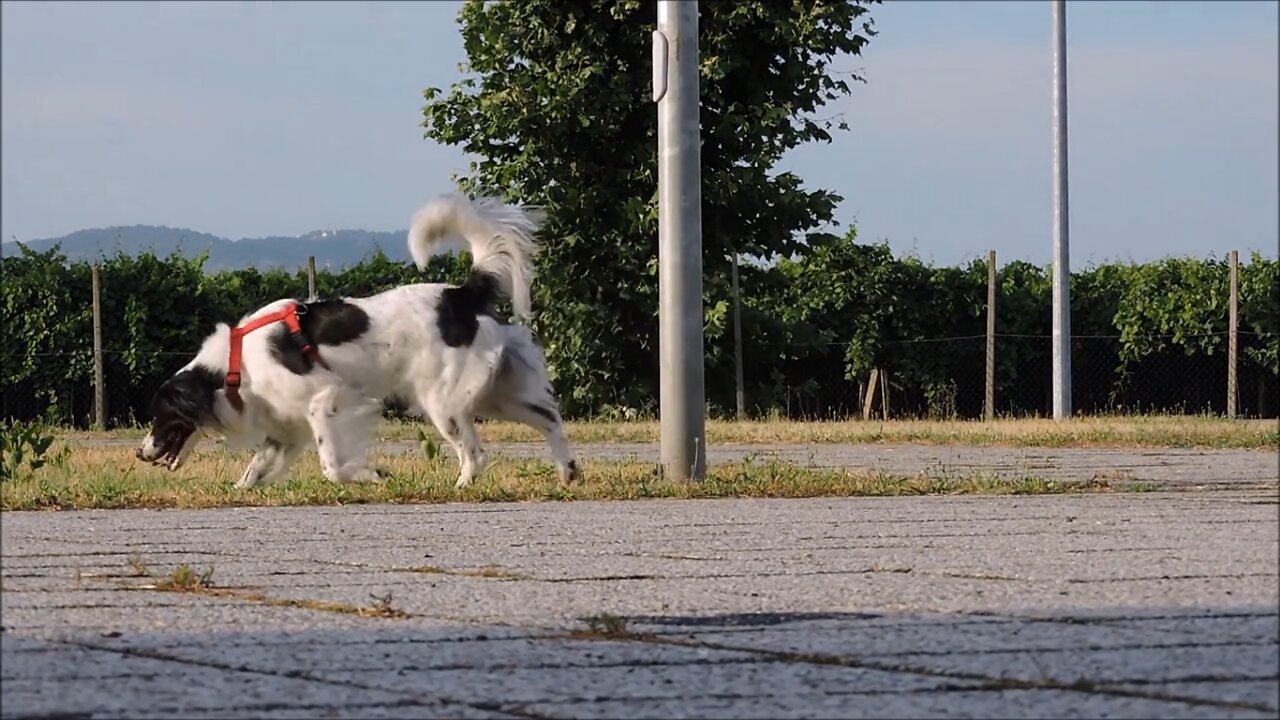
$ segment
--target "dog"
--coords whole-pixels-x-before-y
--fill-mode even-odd
[[[204,434],[221,433],[230,448],[257,448],[235,487],[248,488],[280,479],[304,450],[315,445],[325,477],[334,482],[370,481],[385,476],[386,469],[369,465],[368,456],[385,401],[397,400],[412,414],[427,417],[452,448],[460,464],[456,487],[467,486],[481,473],[487,461],[474,424],[480,418],[511,420],[532,426],[544,434],[562,483],[579,479],[578,465],[566,439],[558,403],[548,380],[543,352],[525,323],[498,319],[494,306],[500,298],[510,299],[517,321],[529,319],[533,259],[538,249],[535,238],[545,217],[539,208],[506,204],[495,198],[448,194],[433,199],[414,213],[407,238],[410,255],[420,271],[445,244],[468,246],[473,258],[472,270],[464,285],[426,283],[401,286],[371,296],[304,303],[281,298],[243,317],[235,328],[219,322],[191,361],[162,384],[151,401],[151,428],[134,453],[139,460],[178,470]]]

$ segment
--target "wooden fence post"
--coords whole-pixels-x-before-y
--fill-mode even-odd
[[[100,431],[105,430],[106,422],[104,363],[102,343],[100,271],[98,263],[94,263],[91,268],[92,294],[93,350],[94,384],[94,429]]]
[[[890,416],[890,407],[889,392],[890,388],[888,370],[880,372],[882,415],[883,421],[888,421]]]
[[[996,324],[995,317],[996,289],[996,254],[995,250],[989,250],[988,260],[987,316],[984,408],[984,420],[989,422],[994,419],[995,347],[995,330]]]
[[[863,404],[862,417],[864,421],[870,419],[871,411],[874,403],[875,395],[879,385],[879,369],[874,367],[871,371]]]
[[[1229,265],[1229,322],[1227,360],[1227,403],[1226,414],[1229,419],[1236,419],[1238,408],[1237,362],[1238,342],[1238,251],[1232,250],[1230,254]]]

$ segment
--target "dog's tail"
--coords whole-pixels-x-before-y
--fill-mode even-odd
[[[408,234],[409,252],[419,269],[425,268],[431,256],[444,244],[466,243],[473,257],[472,279],[467,284],[483,289],[488,295],[501,294],[511,299],[515,315],[528,319],[531,309],[532,260],[538,250],[534,237],[544,219],[543,211],[534,207],[508,205],[497,198],[483,197],[472,200],[460,194],[448,194],[430,201],[415,213]]]

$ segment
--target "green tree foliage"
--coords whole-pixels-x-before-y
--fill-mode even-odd
[[[466,75],[449,89],[427,88],[424,124],[428,138],[461,147],[476,159],[459,183],[465,190],[489,192],[547,207],[549,218],[539,268],[535,327],[545,342],[552,378],[569,412],[581,412],[605,404],[647,409],[657,394],[657,230],[656,107],[651,101],[651,32],[656,26],[655,3],[638,0],[529,0],[497,3],[467,0],[459,16],[467,58]],[[704,277],[707,343],[712,370],[728,367],[729,251],[767,259],[800,251],[806,233],[832,220],[839,197],[825,190],[807,190],[797,176],[772,170],[785,152],[807,142],[828,141],[836,119],[815,119],[823,105],[848,94],[855,76],[828,67],[837,55],[858,55],[874,33],[863,3],[745,0],[701,5],[700,30]]]

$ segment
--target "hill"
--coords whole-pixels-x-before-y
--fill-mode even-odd
[[[405,244],[405,231],[385,232],[358,230],[321,230],[294,237],[278,236],[232,240],[188,229],[162,226],[136,225],[80,230],[59,238],[40,239],[25,244],[33,250],[44,251],[56,245],[72,261],[101,258],[121,252],[130,256],[149,251],[162,258],[176,252],[189,258],[207,250],[210,254],[204,268],[213,271],[254,266],[263,270],[273,268],[295,269],[304,266],[309,255],[315,255],[317,266],[337,269],[357,263],[378,248],[391,259],[408,262],[409,258]]]

